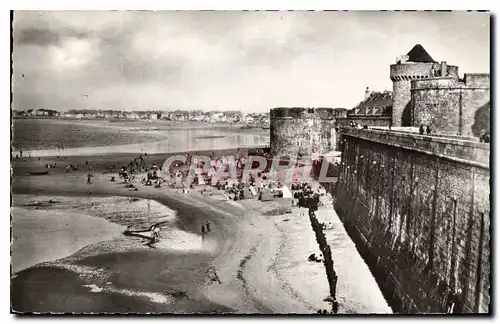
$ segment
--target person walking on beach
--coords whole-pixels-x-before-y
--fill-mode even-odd
[[[90,172],[87,176],[87,184],[90,184],[91,182],[90,177],[91,179],[91,175]]]
[[[206,226],[207,232],[210,232],[210,224],[207,220]]]
[[[205,228],[203,224],[201,228],[202,235],[206,234],[205,233]]]
[[[156,240],[159,241],[160,237],[160,228],[157,226],[156,225],[154,229],[153,232],[154,230]]]
[[[159,229],[158,227],[153,225],[151,228],[152,233],[151,234],[151,242],[154,243],[158,242],[159,238]]]

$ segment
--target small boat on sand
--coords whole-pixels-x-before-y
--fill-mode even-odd
[[[40,171],[36,172],[29,172],[29,175],[48,175],[49,173],[49,171]]]

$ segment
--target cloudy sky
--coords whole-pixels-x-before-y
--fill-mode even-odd
[[[459,65],[460,72],[490,72],[490,31],[489,13],[381,12],[101,12],[18,12],[13,15],[13,85],[14,109],[44,108],[61,110],[78,109],[168,110],[183,109],[266,111],[275,106],[340,107],[351,108],[363,98],[365,86],[375,90],[393,90],[389,77],[389,65],[394,63],[397,56],[407,53],[416,43],[420,43],[436,61],[446,60],[450,64]]]

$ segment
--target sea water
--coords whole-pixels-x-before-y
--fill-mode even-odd
[[[49,156],[93,155],[98,154],[123,153],[166,153],[196,150],[221,149],[262,146],[269,144],[269,133],[242,133],[216,130],[205,127],[193,127],[188,124],[183,127],[176,126],[170,127],[164,124],[153,124],[148,127],[133,122],[117,124],[104,121],[82,121],[31,119],[14,120],[12,145],[14,154],[19,154],[20,148],[23,148],[23,156],[30,155],[34,157]]]

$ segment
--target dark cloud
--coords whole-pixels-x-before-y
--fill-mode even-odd
[[[23,29],[14,34],[14,43],[21,45],[28,44],[44,46],[54,44],[59,44],[60,35],[51,31],[47,29],[42,29],[26,28],[28,29]]]
[[[59,45],[62,40],[66,38],[71,38],[84,39],[89,37],[89,32],[79,31],[69,28],[62,28],[58,30],[53,30],[46,28],[37,28],[29,27],[27,28],[22,28],[14,30],[13,41],[18,45],[36,45],[40,46],[55,45]]]

